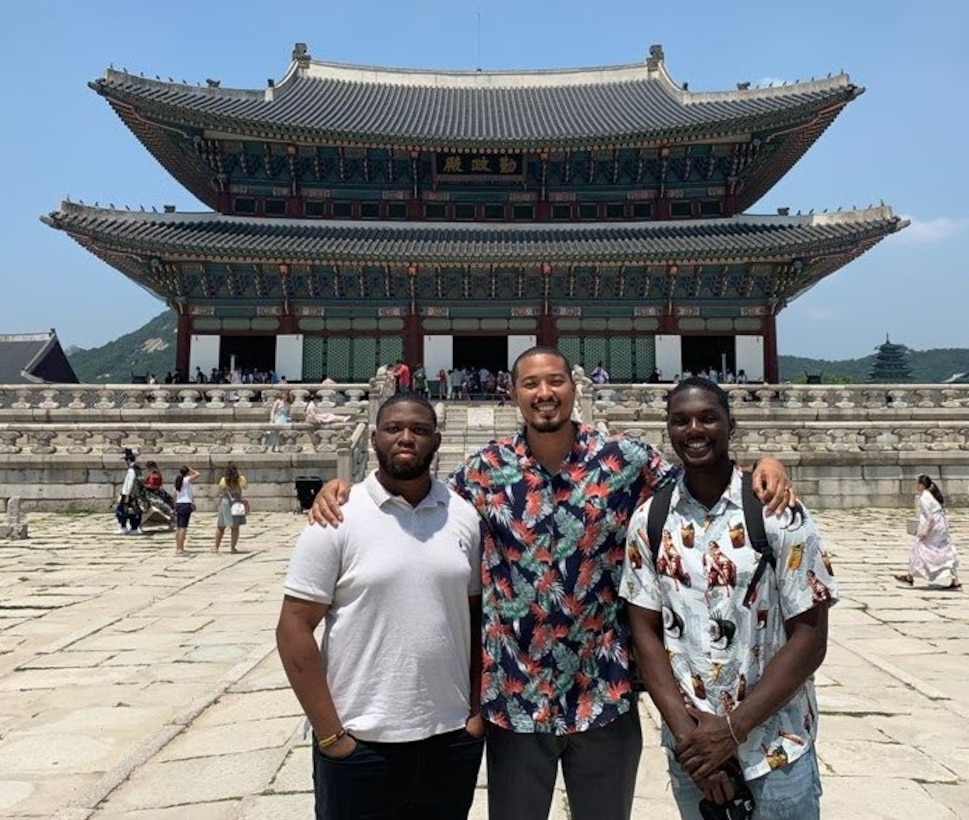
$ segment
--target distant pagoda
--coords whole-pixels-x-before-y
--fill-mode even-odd
[[[891,343],[887,334],[886,342],[875,348],[877,352],[867,379],[867,383],[887,383],[891,384],[911,382],[912,378],[908,349],[903,345]]]
[[[352,66],[312,59],[305,44],[297,43],[284,78],[257,89],[227,89],[214,79],[199,87],[110,69],[90,84],[172,177],[211,210],[200,213],[104,208],[67,200],[42,219],[170,306],[177,314],[176,367],[182,373],[232,366],[274,369],[291,381],[366,380],[378,366],[401,358],[434,374],[455,365],[507,369],[521,351],[537,343],[556,347],[577,364],[603,363],[615,382],[644,381],[655,367],[668,379],[687,370],[743,370],[751,381],[778,379],[776,315],[797,297],[909,223],[884,206],[819,213],[749,213],[863,90],[844,74],[774,87],[695,93],[671,77],[658,44],[641,63],[608,67],[525,71],[440,71]]]

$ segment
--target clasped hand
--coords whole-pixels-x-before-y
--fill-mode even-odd
[[[677,759],[681,765],[707,797],[717,803],[722,803],[732,798],[734,790],[731,779],[723,767],[735,755],[737,747],[724,717],[699,711],[689,705],[687,709],[696,724],[686,738],[678,742],[675,750]]]

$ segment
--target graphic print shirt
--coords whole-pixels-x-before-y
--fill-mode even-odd
[[[803,523],[791,525],[790,512],[782,518],[765,516],[765,532],[776,556],[776,572],[768,568],[754,591],[748,589],[760,558],[747,539],[741,493],[741,472],[735,469],[729,487],[709,511],[691,496],[681,475],[677,480],[657,557],[654,564],[647,537],[648,503],[637,509],[630,524],[620,594],[632,604],[663,614],[664,639],[675,678],[686,700],[701,710],[719,715],[730,711],[754,689],[771,659],[786,641],[785,621],[823,602],[833,604],[838,596],[831,565],[810,515],[805,511]],[[752,731],[737,752],[748,781],[798,759],[815,739],[818,713],[813,684],[810,680],[785,705]]]

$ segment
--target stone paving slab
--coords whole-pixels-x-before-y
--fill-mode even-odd
[[[113,520],[107,515],[28,515],[30,539],[0,548],[0,817],[70,820],[226,820],[312,817],[311,763],[298,708],[275,654],[273,634],[280,601],[280,582],[301,518],[287,513],[254,513],[243,530],[240,555],[210,554],[211,528],[199,526],[190,530],[188,559],[176,559],[167,532],[136,539],[113,536]],[[821,714],[819,751],[824,783],[823,816],[834,819],[969,818],[969,687],[965,686],[969,649],[967,596],[926,587],[898,587],[891,575],[904,569],[908,542],[905,511],[851,510],[818,513],[819,525],[834,555],[843,600],[833,610],[828,657],[817,678]],[[678,816],[667,783],[655,709],[643,701],[644,750],[637,783],[634,819],[662,820]],[[949,519],[958,543],[969,543],[969,511],[952,510]],[[486,773],[483,769],[471,818],[487,817]],[[549,817],[557,820],[569,818],[561,783]]]

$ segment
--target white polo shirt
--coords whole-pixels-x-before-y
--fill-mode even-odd
[[[327,682],[343,726],[362,741],[407,743],[464,727],[470,709],[470,651],[479,651],[480,635],[471,636],[468,597],[481,594],[481,520],[473,507],[434,479],[429,494],[415,507],[389,493],[372,474],[351,489],[349,501],[343,508],[344,521],[337,529],[310,526],[298,538],[284,584],[285,595],[329,605],[321,646],[326,665]]]

